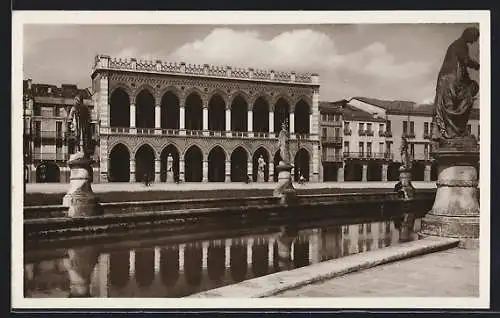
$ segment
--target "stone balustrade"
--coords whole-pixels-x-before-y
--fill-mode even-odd
[[[249,68],[233,68],[230,66],[225,66],[205,64],[203,65],[172,62],[157,60],[142,60],[134,58],[122,58],[112,57],[105,55],[96,55],[94,65],[93,72],[100,69],[123,70],[157,73],[178,74],[236,79],[243,79],[265,81],[308,84],[319,85],[319,75],[312,73],[304,73],[286,72],[270,70],[265,70]]]

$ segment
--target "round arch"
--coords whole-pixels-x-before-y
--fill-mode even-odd
[[[274,107],[274,132],[278,134],[281,130],[281,126],[284,121],[287,120],[289,121],[290,109],[290,104],[285,98],[281,97],[277,99],[277,100]],[[288,127],[290,127],[290,123],[289,122]]]
[[[253,164],[252,179],[255,182],[267,182],[269,179],[269,153],[265,148],[261,146],[254,152],[252,160]],[[264,165],[263,178],[262,180],[259,176],[259,162],[261,155]]]
[[[160,158],[160,182],[179,182],[179,163],[180,155],[178,150],[175,145],[169,144],[161,151]],[[172,157],[169,161],[169,154]]]
[[[250,104],[251,99],[249,95],[242,91],[238,91],[234,93],[233,93],[229,100],[229,105],[233,105],[232,104],[237,97],[242,98],[245,102],[247,105],[251,106],[251,102]]]
[[[110,182],[129,182],[130,178],[130,153],[127,147],[123,144],[119,143],[112,148],[109,155],[108,180]]]
[[[148,180],[154,180],[155,170],[154,168],[155,164],[155,153],[153,148],[148,144],[144,144],[135,152],[135,163],[136,167],[135,172],[137,182],[143,182],[147,179]]]
[[[129,95],[124,88],[120,87],[116,87],[113,91],[110,96],[110,127],[130,127],[130,99]]]
[[[46,161],[48,162],[43,162],[38,165],[36,169],[36,182],[39,183],[56,183],[60,182],[60,170],[58,165],[54,162],[50,162]]]
[[[179,129],[180,104],[180,100],[179,95],[175,93],[176,92],[172,90],[168,90],[162,95],[161,102],[161,129]]]
[[[269,132],[269,113],[270,109],[268,100],[264,96],[260,96],[254,100],[252,109],[253,115],[253,132],[260,132],[265,133]]]
[[[202,172],[203,153],[199,147],[195,145],[190,146],[184,154],[185,170],[185,182],[201,182],[203,177]]]
[[[294,160],[294,179],[295,181],[299,181],[301,174],[307,182],[308,180],[309,182],[309,173],[310,155],[308,151],[304,148],[301,148],[296,154]]]
[[[188,95],[185,100],[185,128],[188,130],[202,130],[203,126],[203,112],[202,114],[203,101],[201,95],[194,91]]]
[[[226,154],[222,147],[218,146],[214,146],[210,151],[208,155],[208,182],[225,182],[225,170]]]
[[[247,150],[240,146],[232,151],[230,160],[231,162],[231,182],[246,182],[248,178],[247,172],[248,164],[248,154]]]
[[[248,131],[248,105],[246,101],[243,96],[239,94],[232,99],[231,106],[231,131],[244,132]]]
[[[155,128],[155,100],[154,95],[145,87],[139,91],[135,98],[136,112],[136,127],[141,128]]]
[[[294,125],[295,133],[300,134],[309,134],[310,132],[310,123],[309,119],[310,109],[310,105],[306,103],[303,99],[300,99],[295,106],[294,113]]]
[[[225,131],[225,115],[226,103],[224,98],[217,93],[210,97],[208,104],[208,129],[211,131]]]

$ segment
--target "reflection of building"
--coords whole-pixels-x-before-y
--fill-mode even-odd
[[[431,158],[430,137],[432,128],[432,105],[418,105],[413,102],[403,101],[386,101],[362,97],[355,97],[349,100],[343,100],[331,103],[321,102],[320,115],[323,120],[320,123],[322,133],[335,136],[329,132],[331,124],[325,120],[334,107],[342,108],[343,124],[342,134],[343,149],[342,158],[333,157],[337,163],[333,168],[325,169],[325,162],[331,161],[331,152],[335,151],[333,147],[326,149],[323,143],[322,159],[323,163],[323,181],[330,181],[393,181],[398,180],[399,175],[401,138],[404,134],[409,140],[409,150],[413,158],[413,181],[429,181],[437,179],[437,167]],[[468,131],[479,139],[479,109],[474,108],[471,113],[469,123],[467,127]],[[330,153],[324,150],[330,149]]]
[[[295,160],[295,166],[307,179],[318,180],[319,169],[318,136],[318,99],[319,91],[318,76],[249,69],[233,69],[226,67],[203,66],[144,61],[132,59],[122,60],[98,55],[92,75],[93,89],[96,93],[94,101],[100,120],[100,132],[101,182],[114,181],[141,181],[145,173],[158,182],[165,180],[164,172],[168,153],[172,154],[176,179],[191,182],[219,182],[244,181],[248,178],[255,180],[258,168],[257,161],[261,153],[267,163],[265,177],[266,181],[275,181],[274,167],[279,160],[276,138],[284,120],[289,118],[289,128],[291,132],[292,156]],[[301,150],[296,149],[299,138]]]
[[[74,102],[74,98],[78,93],[83,94],[85,104],[92,108],[91,100],[87,90],[78,89],[76,85],[64,85],[60,87],[44,84],[33,84],[30,79],[23,81],[23,120],[24,127],[23,134],[24,160],[27,171],[27,182],[69,182],[69,169],[65,166],[68,158],[68,146],[67,133],[67,113]],[[92,111],[93,139],[97,140],[95,114]]]

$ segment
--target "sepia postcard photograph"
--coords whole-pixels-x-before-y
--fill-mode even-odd
[[[22,309],[63,308],[209,308],[222,310],[233,308],[489,308],[490,281],[490,16],[488,11],[454,11],[276,12],[46,11],[13,11],[12,20],[12,256],[12,307]]]

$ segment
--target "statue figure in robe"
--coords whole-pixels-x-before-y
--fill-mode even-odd
[[[468,45],[477,41],[479,37],[479,30],[476,28],[467,28],[459,38],[450,44],[445,55],[443,63],[438,76],[434,104],[432,141],[437,146],[449,139],[460,137],[464,137],[468,135],[466,127],[471,109],[475,101],[475,97],[479,90],[479,86],[477,82],[471,79],[468,72],[468,68],[479,70],[479,63],[470,58]]]
[[[282,124],[282,128],[278,136],[278,140],[280,152],[281,160],[285,165],[290,165],[290,152],[289,141],[288,124],[288,120],[285,120]]]
[[[83,96],[79,94],[74,99],[75,103],[71,108],[68,115],[69,119],[69,126],[70,136],[75,142],[75,153],[79,153],[83,155],[84,158],[88,158],[92,152],[91,146],[92,142],[91,137],[91,132],[90,121],[91,121],[89,108],[83,103]]]

